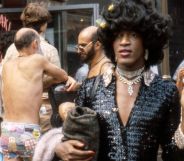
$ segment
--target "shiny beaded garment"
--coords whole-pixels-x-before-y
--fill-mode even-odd
[[[90,92],[92,87],[95,80],[95,77],[86,80],[83,84],[79,91],[78,96],[76,100],[76,104],[80,106],[85,106],[89,107],[94,110],[98,113],[99,122],[100,126],[100,147],[98,160],[101,161],[157,161],[157,153],[159,145],[161,145],[163,153],[162,154],[163,161],[175,161],[179,154],[183,154],[184,152],[178,149],[173,138],[175,132],[177,128],[180,121],[180,107],[178,93],[176,88],[173,82],[166,80],[162,80],[159,76],[155,75],[150,82],[148,77],[144,76],[140,89],[139,93],[136,99],[135,104],[130,114],[129,119],[126,125],[127,126],[123,126],[118,113],[117,106],[115,95],[116,95],[116,79],[113,75],[109,84],[106,87],[105,82],[102,76],[99,85],[97,89],[96,94],[92,100],[90,97]],[[150,83],[145,83],[148,81]]]

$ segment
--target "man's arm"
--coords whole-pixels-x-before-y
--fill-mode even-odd
[[[62,69],[51,63],[45,58],[43,58],[43,66],[44,74],[51,76],[53,80],[51,81],[53,81],[52,84],[55,83],[66,82],[68,79],[68,74]]]
[[[181,108],[182,111],[182,113],[181,118],[182,116],[181,123],[181,129],[183,133],[183,138],[184,136],[184,90],[183,88],[181,95],[181,104],[182,110]]]
[[[177,75],[176,84],[177,87],[180,95],[181,109],[181,122],[178,127],[174,135],[175,140],[177,145],[180,149],[183,149],[184,147],[184,87],[183,89],[184,85],[184,70],[183,68],[181,69],[180,70]]]
[[[49,87],[51,87],[54,83],[55,85],[55,80],[52,76],[44,75],[43,82],[43,87],[44,91],[47,91]]]
[[[60,61],[57,49],[53,46],[52,46],[45,56],[46,56],[48,61],[53,64],[59,67],[60,69],[61,67]],[[45,75],[43,80],[44,86],[43,85],[44,89],[45,90],[47,90],[54,82],[52,81],[54,81],[52,77],[47,75]]]
[[[62,82],[66,82],[66,90],[69,91],[74,91],[76,89],[76,85],[77,85],[75,80],[72,77],[68,76],[68,74],[62,69],[51,63],[45,58],[43,58],[44,60],[43,67],[44,65],[44,73],[52,77],[52,80],[49,80],[49,84],[47,81],[47,86],[50,85]]]
[[[179,91],[180,96],[181,98],[180,103],[181,101],[181,108],[182,106],[181,111],[182,109],[181,116],[181,123],[180,127],[181,125],[181,130],[183,133],[184,135],[184,68],[180,69],[180,70],[178,74],[176,84]]]
[[[182,109],[181,116],[181,122],[178,127],[174,135],[174,137],[176,144],[180,149],[184,149],[184,90],[182,90],[181,95],[181,101],[180,99],[181,103],[181,111]]]

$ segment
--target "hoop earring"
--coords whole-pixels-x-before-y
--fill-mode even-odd
[[[148,58],[148,50],[146,48],[144,58],[147,62]]]

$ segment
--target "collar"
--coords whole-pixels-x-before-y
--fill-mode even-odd
[[[40,34],[39,37],[40,37],[40,41],[45,41],[45,40],[44,36]]]
[[[116,74],[114,74],[115,70],[115,66],[111,66],[113,67],[109,67],[106,71],[107,72],[103,73],[103,77],[102,75],[105,85],[106,88],[112,81],[112,77]],[[152,70],[148,69],[149,70],[144,71],[143,76],[145,85],[148,86],[150,86],[151,82],[152,82],[156,75]]]

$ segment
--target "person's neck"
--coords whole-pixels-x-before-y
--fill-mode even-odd
[[[117,73],[121,76],[119,77],[123,77],[129,80],[133,79],[138,76],[142,74],[144,72],[145,68],[145,66],[141,66],[137,68],[136,67],[133,71],[133,69],[129,70],[131,69],[127,70],[125,69],[120,67],[117,65],[116,69]]]
[[[31,55],[28,51],[19,51],[19,56],[17,57],[25,57]]]
[[[44,40],[45,38],[45,32],[40,32],[39,34]]]
[[[145,66],[144,63],[139,64],[141,65],[132,66],[128,66],[117,64],[117,67],[126,72],[133,72],[140,69],[141,68]]]
[[[96,54],[96,55],[93,59],[90,64],[90,68],[93,68],[94,67],[102,61],[105,57],[105,55],[103,51],[102,53]]]

